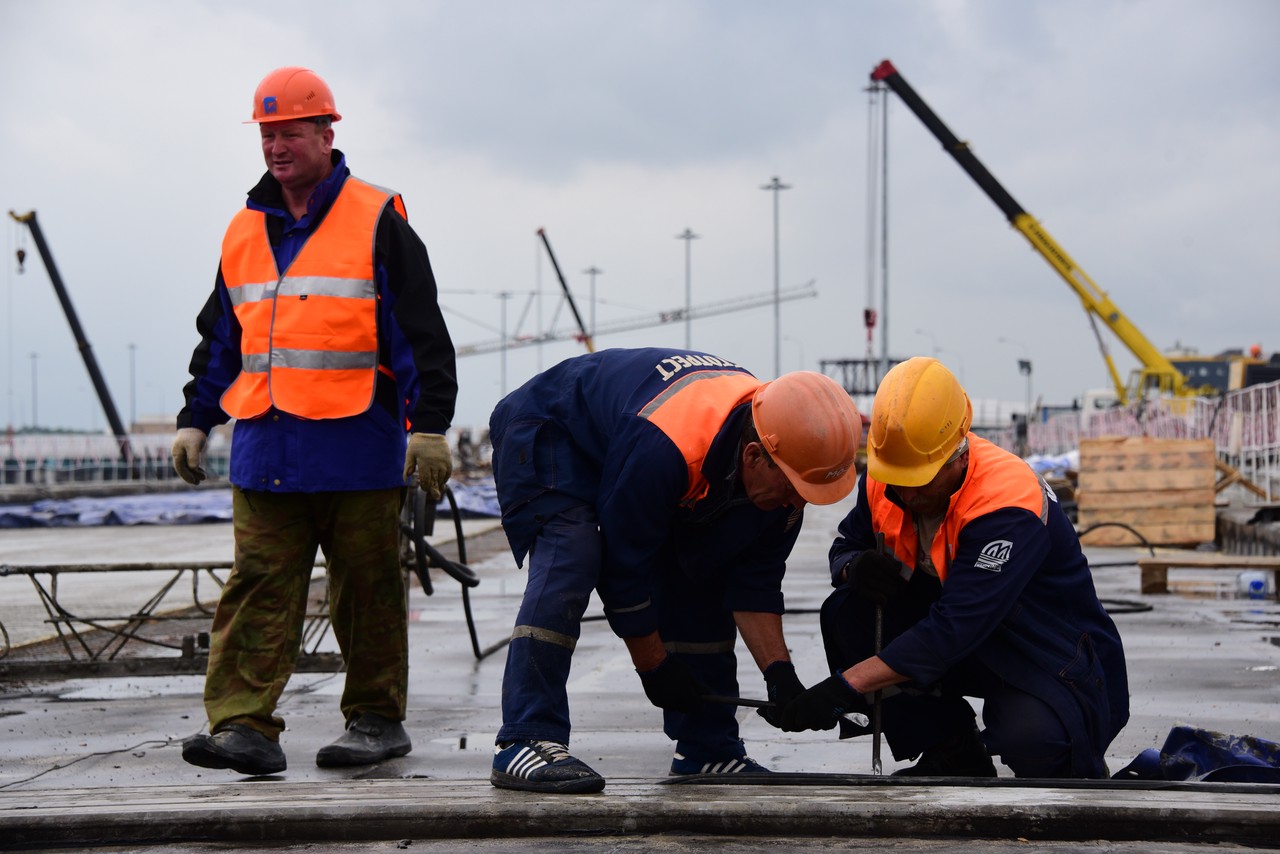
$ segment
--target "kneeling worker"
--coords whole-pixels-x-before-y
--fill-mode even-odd
[[[676,744],[672,774],[760,772],[767,770],[746,756],[733,706],[704,702],[704,694],[738,697],[734,649],[739,632],[779,708],[804,690],[791,663],[781,624],[783,574],[801,526],[804,503],[829,504],[845,498],[853,488],[862,420],[845,390],[824,374],[798,371],[764,383],[734,363],[711,355],[664,349],[613,349],[569,359],[535,377],[501,401],[490,418],[494,474],[504,528],[518,564],[528,557],[528,580],[510,643],[502,687],[502,726],[498,732],[490,780],[496,787],[573,794],[601,791],[605,778],[569,753],[570,721],[567,681],[583,615],[593,590],[598,593],[612,631],[624,640],[649,701],[664,710],[664,731]]]
[[[1026,462],[969,432],[973,408],[964,390],[947,368],[932,358],[915,357],[886,373],[873,402],[868,443],[868,470],[859,483],[856,505],[841,523],[829,554],[835,591],[823,605],[821,623],[831,676],[789,703],[779,714],[784,730],[830,729],[844,711],[868,712],[873,691],[882,691],[883,732],[896,760],[921,759],[897,774],[995,777],[994,754],[1019,777],[1096,778],[1107,776],[1104,751],[1128,720],[1129,702],[1125,659],[1117,628],[1099,601],[1076,532],[1047,485]],[[966,696],[984,698],[981,734]],[[877,609],[883,617],[883,650],[876,654]]]

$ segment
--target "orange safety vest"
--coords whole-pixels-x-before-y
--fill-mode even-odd
[[[709,485],[702,472],[702,464],[712,442],[735,407],[750,400],[763,381],[740,371],[702,370],[681,377],[645,405],[638,414],[658,427],[680,450],[688,469],[688,487],[680,503],[683,507],[691,507],[709,492]]]
[[[235,419],[255,418],[272,407],[308,419],[342,418],[363,413],[372,405],[378,366],[377,312],[378,298],[374,270],[374,246],[377,224],[388,202],[405,216],[400,196],[349,176],[330,208],[283,275],[279,273],[267,235],[265,213],[245,208],[232,219],[222,245],[222,274],[241,332],[242,371],[220,399],[222,409]]]
[[[1024,460],[971,433],[968,437],[970,458],[965,480],[954,496],[930,547],[930,557],[941,581],[945,582],[949,562],[955,557],[960,532],[973,519],[1006,508],[1023,508],[1036,514],[1047,525],[1049,499],[1042,481]],[[884,549],[914,570],[918,557],[919,537],[911,514],[886,497],[886,485],[867,477],[866,484],[873,529],[884,534]]]

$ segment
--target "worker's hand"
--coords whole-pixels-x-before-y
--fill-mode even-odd
[[[904,565],[892,556],[871,550],[860,552],[848,565],[847,572],[850,585],[855,593],[879,606],[887,605],[908,588],[908,581],[904,574]]]
[[[790,732],[799,732],[807,730],[826,730],[834,728],[843,715],[861,701],[861,695],[839,674],[835,674],[807,690],[791,701],[780,712],[780,729]]]
[[[416,472],[418,485],[436,501],[440,500],[452,471],[452,456],[446,437],[442,434],[413,432],[409,438],[403,475],[406,481]]]
[[[172,445],[171,452],[174,468],[178,475],[188,484],[197,485],[208,476],[203,468],[204,454],[207,438],[205,432],[193,427],[186,427],[178,430]]]
[[[781,727],[780,711],[794,699],[805,691],[804,685],[797,677],[794,666],[790,661],[779,660],[774,662],[767,667],[763,674],[766,682],[768,700],[775,705],[772,709],[757,708],[757,713],[774,727]]]
[[[656,668],[648,671],[637,671],[640,677],[647,697],[653,705],[666,710],[689,713],[697,710],[703,704],[702,696],[709,691],[695,676],[684,661],[669,653]]]

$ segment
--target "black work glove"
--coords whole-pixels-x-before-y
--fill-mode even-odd
[[[788,703],[780,712],[780,729],[790,732],[799,732],[807,730],[826,730],[834,728],[845,712],[857,705],[861,697],[840,674],[836,674],[810,688]]]
[[[767,667],[763,674],[766,682],[768,700],[775,705],[772,709],[759,708],[756,712],[772,726],[781,728],[780,711],[796,697],[802,694],[805,690],[803,683],[797,677],[794,666],[790,661],[780,660],[774,662]]]
[[[700,708],[703,701],[701,697],[709,691],[695,676],[684,661],[672,655],[668,655],[657,667],[648,671],[638,672],[647,697],[653,705],[666,710],[688,713],[693,712]]]
[[[855,593],[879,606],[886,605],[907,589],[909,582],[902,574],[903,565],[893,556],[874,551],[868,550],[862,552],[850,561],[847,567],[848,580]]]

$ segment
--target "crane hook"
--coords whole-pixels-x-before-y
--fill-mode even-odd
[[[20,274],[24,272],[24,262],[26,255],[25,249],[21,248],[16,249],[16,254],[18,265],[18,273]]]

